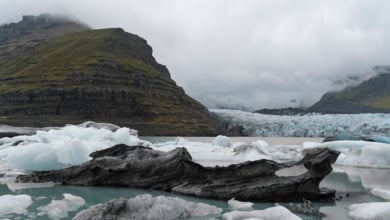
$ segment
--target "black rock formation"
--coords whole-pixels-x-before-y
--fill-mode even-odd
[[[279,163],[268,160],[260,160],[231,165],[226,167],[204,167],[192,161],[191,156],[185,148],[178,148],[169,152],[163,152],[140,146],[117,145],[108,149],[91,153],[93,159],[81,165],[60,170],[36,172],[26,175],[17,176],[17,182],[47,182],[51,181],[62,184],[96,186],[116,186],[154,189],[195,196],[226,200],[233,198],[245,201],[300,201],[304,198],[312,200],[331,200],[334,196],[335,192],[331,190],[319,189],[320,181],[332,170],[331,164],[335,162],[339,153],[329,149],[316,149],[311,151],[300,161],[296,163]],[[303,164],[308,171],[298,176],[279,176],[274,173],[281,169]]]

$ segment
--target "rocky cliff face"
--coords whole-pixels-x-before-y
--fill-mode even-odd
[[[382,67],[376,67],[375,70],[380,70],[379,74],[367,80],[356,86],[347,88],[339,92],[330,92],[325,94],[320,101],[316,103],[308,110],[309,112],[332,113],[373,113],[377,112],[390,113],[390,68]]]
[[[85,26],[80,25],[83,29],[72,33],[57,31],[51,29],[68,30],[69,23],[65,23],[63,27],[61,24],[47,27],[48,32],[56,32],[42,40],[31,40],[38,43],[27,49],[23,49],[23,53],[17,50],[13,51],[10,40],[3,41],[2,45],[13,52],[6,54],[0,47],[3,58],[0,64],[0,123],[34,126],[46,126],[59,125],[67,123],[77,123],[87,120],[103,121],[131,127],[140,130],[141,135],[208,135],[217,133],[210,121],[208,110],[202,105],[185,94],[184,90],[171,79],[168,69],[164,66],[157,63],[152,54],[152,49],[144,39],[119,29],[86,30]],[[21,38],[35,39],[37,31],[32,31]],[[17,40],[12,42],[24,44]]]

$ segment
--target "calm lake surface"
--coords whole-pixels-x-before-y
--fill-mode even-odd
[[[114,198],[125,197],[129,198],[141,194],[148,193],[154,195],[176,196],[190,201],[206,203],[220,207],[225,211],[228,211],[227,201],[212,200],[180,195],[157,191],[127,188],[111,187],[88,187],[66,186],[60,186],[11,190],[6,185],[0,184],[0,195],[9,194],[27,194],[31,196],[33,200],[33,204],[28,209],[28,213],[17,215],[16,214],[4,216],[1,218],[18,219],[49,219],[47,215],[39,216],[39,211],[37,208],[48,204],[53,200],[63,200],[63,193],[69,193],[75,196],[82,197],[87,203],[76,211],[69,212],[67,217],[61,219],[71,219],[77,212],[95,204],[104,203]],[[357,203],[379,201],[384,201],[384,200],[369,193],[372,188],[390,189],[390,169],[370,169],[346,167],[335,166],[333,171],[321,184],[322,187],[332,188],[345,195],[347,192],[349,196],[333,203],[318,203],[314,202],[314,207],[328,216],[323,218],[300,215],[303,219],[348,219],[347,214],[347,210],[349,205]],[[249,137],[238,137],[231,140],[235,142],[251,142],[259,139],[267,141],[270,145],[281,144],[293,145],[308,141],[322,141],[322,138],[271,138]],[[139,137],[142,139],[154,142],[172,141],[177,137]],[[201,142],[209,142],[215,137],[185,137],[187,140]],[[275,205],[272,203],[256,203],[254,209],[262,209]],[[281,204],[287,206],[286,202]]]

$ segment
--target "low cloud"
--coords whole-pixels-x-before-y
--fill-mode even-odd
[[[387,10],[390,6],[390,2],[385,0],[361,1],[308,1],[304,0],[292,1],[277,0],[273,1],[194,0],[186,1],[174,0],[160,1],[156,0],[144,1],[120,0],[113,1],[85,0],[81,1],[73,0],[35,0],[34,2],[25,0],[1,0],[0,5],[0,23],[18,21],[23,14],[58,13],[73,16],[95,28],[112,27],[121,27],[146,39],[153,48],[155,56],[160,63],[167,65],[174,80],[192,96],[211,108],[218,107],[240,108],[250,110],[265,108],[295,106],[309,106],[319,99],[324,92],[337,89],[365,78],[372,73],[371,68],[376,65],[389,64],[390,52],[390,15]]]

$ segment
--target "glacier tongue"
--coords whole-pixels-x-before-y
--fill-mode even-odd
[[[390,136],[390,114],[327,114],[321,115],[317,114],[297,116],[289,116],[269,115],[232,110],[211,109],[210,112],[214,113],[217,117],[221,119],[228,128],[242,127],[244,133],[250,136],[260,136],[267,137],[271,136],[290,137],[323,137],[334,136],[344,132],[359,136],[379,135]],[[380,137],[375,137],[380,139]]]

